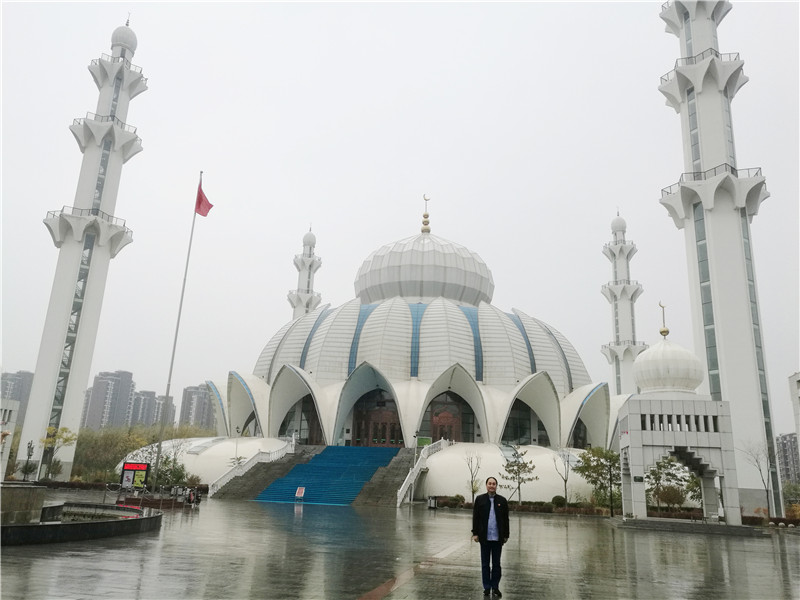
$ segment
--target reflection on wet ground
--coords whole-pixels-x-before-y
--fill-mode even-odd
[[[192,599],[196,598],[401,599],[482,599],[478,546],[470,541],[471,514],[467,511],[429,510],[423,505],[398,509],[275,504],[208,500],[197,510],[166,512],[161,532],[88,542],[3,548],[1,598],[91,598]],[[512,538],[504,549],[502,590],[506,599],[557,598],[668,598],[703,599],[726,598],[800,599],[800,535],[777,531],[762,538],[748,538],[614,529],[606,519],[512,514]],[[57,499],[98,501],[92,493],[84,492]]]

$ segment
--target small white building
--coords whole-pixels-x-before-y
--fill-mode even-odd
[[[647,519],[646,474],[663,457],[673,457],[685,465],[700,478],[702,484],[704,516],[712,518],[719,514],[719,503],[715,480],[719,481],[727,525],[742,525],[730,408],[730,403],[715,401],[708,395],[697,394],[696,390],[704,380],[702,362],[689,351],[665,339],[669,332],[666,328],[661,330],[664,339],[639,355],[634,364],[634,378],[641,393],[632,395],[619,410],[619,441],[621,460],[623,514],[636,519]]]

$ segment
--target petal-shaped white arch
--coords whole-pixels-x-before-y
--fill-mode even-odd
[[[496,433],[496,440],[501,440],[515,399],[519,399],[533,410],[542,422],[548,435],[552,447],[558,447],[562,446],[561,433],[561,413],[559,409],[558,393],[552,380],[547,372],[538,372],[527,377],[518,385],[510,396],[498,429]]]
[[[474,412],[479,427],[483,442],[494,442],[492,435],[488,420],[484,396],[472,375],[460,364],[456,363],[444,371],[432,384],[427,393],[421,410],[418,415],[415,429],[419,431],[424,413],[431,401],[438,395],[451,391],[456,393],[467,402]]]
[[[229,431],[233,434],[239,426],[241,434],[245,434],[245,425],[251,414],[255,413],[255,423],[250,423],[247,428],[249,435],[253,436],[260,432],[263,437],[265,431],[266,415],[270,390],[269,386],[262,378],[252,375],[241,375],[234,371],[229,371],[227,391],[228,403]]]
[[[589,384],[579,387],[561,401],[561,445],[569,445],[579,418],[582,420],[587,429],[587,442],[594,446],[607,447],[608,439],[610,404],[609,392],[607,383],[603,382],[599,384]]]
[[[267,437],[278,437],[281,424],[288,413],[295,404],[307,395],[311,395],[318,416],[324,439],[330,444],[330,437],[325,425],[324,411],[320,401],[324,394],[314,380],[302,369],[294,365],[283,365],[275,376],[271,390],[268,414]]]
[[[619,443],[619,438],[620,434],[619,427],[619,411],[623,404],[633,395],[629,394],[624,394],[620,395],[610,395],[610,406],[609,424],[608,439],[608,447],[616,452],[620,452]]]
[[[222,436],[230,436],[230,431],[227,407],[227,385],[224,386],[220,383],[208,379],[205,383],[209,391],[210,399],[212,403],[216,426],[217,435]]]
[[[401,404],[392,385],[379,369],[366,362],[362,362],[353,372],[344,384],[339,397],[338,407],[332,427],[331,442],[336,445],[339,441],[340,433],[344,425],[345,420],[352,410],[356,402],[367,392],[378,389],[388,392],[395,401],[397,407],[399,420],[402,428],[402,413]],[[403,429],[404,439],[408,439],[407,432]]]

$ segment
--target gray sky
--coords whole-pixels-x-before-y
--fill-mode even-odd
[[[683,236],[659,203],[660,189],[676,182],[683,170],[679,120],[657,89],[660,76],[671,70],[680,54],[677,38],[664,32],[659,3],[351,3],[2,3],[2,370],[34,370],[58,253],[41,221],[49,211],[72,205],[82,156],[67,126],[96,109],[97,91],[86,66],[110,48],[110,34],[129,14],[140,45],[132,62],[142,67],[150,89],[131,101],[127,122],[137,127],[145,150],[124,165],[116,212],[134,232],[134,241],[111,262],[91,377],[101,370],[131,370],[138,387],[164,394],[199,170],[204,170],[204,188],[215,209],[197,222],[172,387],[173,394],[207,379],[224,380],[229,369],[249,373],[266,342],[293,314],[285,296],[298,280],[291,261],[311,223],[323,263],[315,282],[324,302],[336,306],[352,298],[355,273],[367,254],[383,244],[419,233],[423,193],[429,195],[432,233],[476,250],[492,269],[496,288],[493,304],[506,311],[516,307],[556,327],[576,346],[594,380],[608,380],[611,371],[599,349],[612,336],[610,307],[599,288],[611,278],[611,266],[600,250],[611,238],[610,223],[618,208],[638,249],[631,275],[645,286],[636,306],[639,338],[656,343],[664,302],[672,340],[692,349]],[[720,52],[740,52],[750,81],[732,101],[738,166],[763,168],[771,195],[751,225],[770,388],[777,433],[793,430],[787,377],[798,369],[798,3],[736,2],[719,28]]]

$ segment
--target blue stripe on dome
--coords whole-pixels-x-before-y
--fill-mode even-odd
[[[355,370],[356,364],[357,354],[361,331],[367,319],[378,305],[379,304],[369,304],[360,306],[359,314],[351,346],[348,367],[348,377]]]
[[[478,318],[478,311],[477,307],[460,306],[458,307],[465,315],[472,329],[474,346],[475,362],[475,377],[476,381],[482,381],[483,375],[483,360],[482,347],[480,338]]]
[[[506,313],[509,318],[513,321],[521,333],[526,344],[530,363],[531,373],[536,373],[535,359],[530,341],[519,316],[513,313]]]
[[[410,354],[410,377],[418,377],[419,357],[420,333],[421,319],[428,305],[426,304],[418,303],[416,304],[409,304],[409,308],[412,316],[412,334]]]
[[[319,315],[307,337],[302,351],[299,365],[301,369],[305,369],[305,363],[312,339],[317,329],[328,315],[333,309],[325,308]]]

